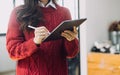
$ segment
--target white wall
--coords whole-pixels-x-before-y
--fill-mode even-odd
[[[86,22],[88,21],[85,21],[80,27],[80,66],[81,70],[80,68],[81,72],[80,70],[80,75],[87,75],[87,45],[86,42],[87,44],[86,39],[86,35],[87,37],[86,32],[87,32],[86,29],[87,27]],[[86,13],[86,1],[88,0],[80,0],[80,18],[87,18]]]
[[[0,33],[6,33],[7,29],[8,22],[9,18],[8,16],[10,16],[10,13],[13,7],[12,2],[11,0],[0,0],[0,10],[1,8],[0,15]]]
[[[87,21],[82,25],[80,29],[81,29],[80,34],[81,46],[80,44],[81,48],[81,58],[80,56],[81,64],[81,75],[87,75],[87,51],[91,51],[90,50],[92,47],[95,41],[103,41],[108,40],[108,28],[110,24],[111,23],[113,23],[111,22],[118,20],[116,21],[120,20],[120,9],[119,11],[120,4],[120,0],[80,0],[80,15],[81,19],[83,17],[87,17]]]
[[[94,42],[97,41],[103,41],[108,40],[108,28],[111,22],[120,20],[120,0],[87,0],[86,3],[86,7],[87,23],[87,39],[86,37],[87,41],[87,50],[89,51],[93,45]]]
[[[6,43],[5,44],[6,39],[5,41],[5,36],[0,36],[0,72],[12,71],[15,70],[16,66],[16,62],[11,60],[9,56],[5,45]]]

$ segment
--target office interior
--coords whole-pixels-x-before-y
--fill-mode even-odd
[[[11,12],[13,9],[14,8],[22,4],[23,4],[23,0],[11,0],[9,1],[4,1],[0,2],[1,3],[0,6],[3,10],[3,8],[1,7],[4,7],[4,9],[7,9],[2,11],[0,15],[1,16],[0,20],[1,18],[0,33],[0,41],[1,45],[0,43],[1,48],[0,46],[1,51],[0,58],[1,56],[0,63],[1,61],[0,66],[0,75],[15,75],[16,63],[18,62],[16,61],[11,60],[8,54],[5,46],[6,44],[6,38],[5,38],[7,30],[7,26]],[[56,2],[62,6],[64,6],[68,8],[69,8],[72,18],[73,19],[77,19],[79,18],[78,13],[79,8],[78,7],[78,2],[79,4],[78,0],[59,0]],[[69,62],[68,66],[68,70],[69,68],[68,73],[70,75],[74,75],[72,74],[77,75],[79,75],[79,67],[80,69],[79,64],[79,55],[76,56],[76,57],[72,59],[68,59],[68,64]],[[5,4],[8,6],[3,5]],[[74,62],[76,63],[71,63]]]
[[[70,73],[68,74],[71,75],[120,75],[120,63],[119,59],[120,55],[119,50],[120,49],[119,44],[119,32],[120,10],[119,11],[120,4],[120,0],[57,0],[59,4],[68,8],[69,8],[72,16],[72,19],[87,18],[87,19],[79,28],[79,33],[80,39],[79,37],[80,43],[80,48],[79,59],[76,60],[78,61],[74,61],[73,64],[76,62],[79,62],[79,66],[78,64],[77,67],[74,67],[74,74]],[[7,24],[9,19],[10,13],[14,7],[19,5],[23,3],[23,0],[5,0],[0,2],[0,7],[1,9],[5,9],[0,12],[0,35],[0,75],[15,75],[16,61],[11,60],[8,55],[7,51],[5,47],[5,36],[7,29]],[[69,68],[71,68],[70,65]],[[111,31],[110,29],[111,27]]]

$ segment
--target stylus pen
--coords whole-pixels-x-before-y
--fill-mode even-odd
[[[28,25],[29,28],[35,29],[37,28],[30,25]],[[51,33],[49,32],[48,32],[49,34]]]
[[[29,28],[35,29],[37,28],[30,25],[28,25]]]

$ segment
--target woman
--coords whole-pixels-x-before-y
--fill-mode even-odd
[[[6,42],[7,49],[9,54],[12,59],[17,61],[18,62],[17,64],[16,75],[68,75],[67,66],[67,62],[66,58],[71,58],[75,56],[78,52],[78,40],[76,39],[77,31],[76,27],[73,28],[73,31],[65,30],[65,31],[61,33],[61,36],[65,38],[53,41],[43,42],[41,41],[50,34],[48,33],[50,32],[60,23],[65,20],[67,20],[71,19],[71,17],[68,9],[64,7],[59,6],[56,2],[55,0],[24,0],[24,5],[14,8],[14,10],[13,10],[9,21],[7,34],[6,36],[7,44]],[[27,26],[30,25],[36,27],[35,30],[32,29]]]

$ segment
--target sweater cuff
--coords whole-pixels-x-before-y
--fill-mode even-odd
[[[30,53],[30,54],[36,51],[36,49],[37,51],[40,45],[36,45],[33,40],[33,38],[31,39],[25,43],[28,43],[26,44],[25,44],[28,51],[29,49]]]

